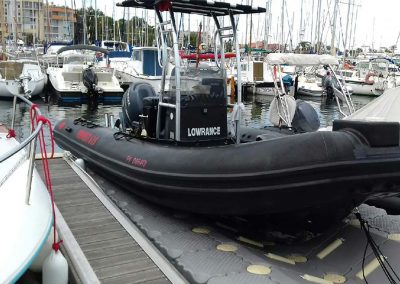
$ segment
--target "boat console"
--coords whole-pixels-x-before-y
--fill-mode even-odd
[[[241,78],[237,79],[237,102],[233,105],[228,105],[227,96],[227,89],[225,63],[225,43],[230,40],[235,43],[235,56],[239,70],[241,65],[239,43],[236,38],[236,15],[265,12],[265,8],[219,2],[212,2],[203,0],[187,1],[162,1],[158,0],[148,1],[139,1],[127,0],[117,5],[125,7],[135,7],[155,10],[158,19],[158,23],[156,28],[159,66],[163,69],[160,92],[159,96],[155,97],[149,85],[137,84],[130,87],[123,100],[122,123],[122,128],[132,128],[134,134],[154,138],[158,140],[170,140],[178,142],[220,141],[226,141],[228,137],[227,106],[235,109],[235,136],[236,143],[240,143],[240,126],[242,101],[241,92]],[[204,68],[199,66],[199,54],[197,54],[195,67],[190,66],[190,62],[183,64],[180,52],[178,37],[178,31],[175,19],[175,13],[192,13],[212,17],[217,28],[214,36],[215,44],[215,50],[214,59],[218,68]],[[229,16],[230,21],[229,26],[221,26],[218,16]],[[167,74],[166,67],[169,61],[173,62],[174,68],[169,76]],[[162,12],[168,11],[170,20],[164,20]]]
[[[216,140],[226,140],[228,137],[226,108],[227,105],[226,82],[221,78],[213,77],[208,74],[207,76],[188,79],[191,84],[182,89],[180,98],[181,110],[181,122],[179,126],[181,135],[181,142],[192,142]],[[144,128],[147,137],[156,138],[156,128],[158,115],[160,115],[159,119],[160,127],[160,139],[175,140],[176,136],[176,108],[166,108],[158,114],[159,104],[159,98],[150,84],[142,83],[138,83],[132,85],[124,95],[122,103],[122,117],[124,132],[128,127],[136,135],[141,135]],[[168,104],[176,104],[175,86],[170,84],[171,88],[163,98],[163,103]]]

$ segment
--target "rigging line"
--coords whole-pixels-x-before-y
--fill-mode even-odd
[[[344,50],[344,54],[346,52],[345,48],[344,37],[342,23],[342,19],[340,9],[338,9],[339,17],[340,30],[342,43],[343,43]],[[339,43],[339,40],[338,41]]]
[[[376,249],[379,253],[380,255],[384,255],[383,254],[381,250],[377,244],[376,243],[370,235],[371,240],[374,245]],[[400,281],[400,279],[396,272],[395,272],[393,268],[387,260],[386,262],[387,264],[397,279]],[[368,228],[368,232],[371,227],[367,222]]]
[[[288,27],[288,38],[285,43],[285,45],[290,38],[291,47],[291,50],[293,50],[292,42],[293,40],[291,30],[291,25],[289,19],[287,7],[287,5],[285,5],[285,9],[287,21]]]
[[[329,23],[331,23],[330,18],[330,8],[332,1],[333,0],[327,0],[328,8],[326,13],[326,17],[324,17],[324,21],[323,22],[321,34],[323,34],[323,32],[324,32],[327,20],[329,20]],[[321,37],[322,39],[322,36]]]
[[[392,273],[400,281],[399,277],[390,264],[386,259],[382,259],[383,254],[379,247],[374,240],[370,232],[371,227],[368,222],[364,220],[361,216],[360,212],[356,209],[357,210],[355,214],[360,223],[362,231],[365,233],[367,240],[367,245],[364,251],[363,262],[362,267],[364,280],[368,283],[366,280],[364,270],[365,258],[366,252],[368,245],[370,245],[373,253],[375,256],[385,275],[391,284],[395,284],[397,283],[395,279],[393,278]],[[389,271],[388,266],[392,272]]]
[[[334,24],[333,22],[334,20],[334,15],[331,16],[330,11],[330,9],[328,9],[327,14],[327,19],[325,19],[323,26],[325,26],[326,20],[329,19],[329,25],[331,26],[331,30]],[[325,39],[324,41],[326,42],[328,34],[328,31],[325,35]],[[330,7],[332,0],[330,0],[328,6],[329,4],[329,8]],[[331,49],[333,48],[332,46]],[[323,28],[324,30],[324,27]]]
[[[366,284],[370,284],[369,283],[366,278],[365,273],[365,266],[366,254],[369,244],[368,240],[367,239],[366,244],[363,255],[362,264],[362,270],[363,278]]]

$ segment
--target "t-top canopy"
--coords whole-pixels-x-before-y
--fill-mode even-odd
[[[191,13],[209,16],[215,15],[220,16],[228,15],[230,10],[234,14],[242,14],[261,13],[266,12],[266,9],[261,7],[254,7],[247,5],[236,4],[221,2],[217,2],[209,0],[175,0],[171,1],[167,0],[126,0],[122,2],[117,4],[117,6],[126,7],[130,7],[152,9],[156,7],[162,10],[168,9],[170,3],[174,12],[185,13]]]
[[[108,50],[97,46],[85,45],[79,44],[81,45],[75,45],[65,46],[57,50],[57,54],[59,54],[66,51],[73,50],[90,50],[103,53],[105,54],[109,54],[109,52]]]
[[[285,64],[290,65],[299,65],[303,66],[308,65],[337,65],[339,64],[338,60],[334,57],[330,55],[303,54],[283,53],[269,53],[266,58],[268,63],[272,65],[281,65]]]

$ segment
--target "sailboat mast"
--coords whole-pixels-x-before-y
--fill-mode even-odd
[[[247,54],[251,55],[252,43],[252,29],[253,27],[252,14],[250,14],[250,27],[249,42],[249,53]],[[253,0],[251,0],[251,7],[253,4]]]
[[[48,34],[47,38],[48,42],[51,42],[51,37],[50,22],[50,14],[48,0],[46,0],[47,14],[47,28]]]
[[[30,11],[33,16],[33,18],[34,30],[32,34],[33,38],[33,40],[32,44],[34,45],[36,43],[37,29],[37,20],[35,16],[35,7],[36,6],[32,5],[32,10]]]
[[[281,48],[281,52],[284,52],[284,46],[285,42],[284,35],[284,12],[285,4],[285,0],[282,0],[282,4],[281,19],[281,46],[282,44]]]
[[[26,39],[23,38],[24,32],[24,26],[23,11],[23,7],[22,9],[23,5],[21,0],[20,2],[20,6],[19,11],[20,16],[21,30],[20,28],[21,37],[25,43]]]
[[[17,46],[17,13],[18,15],[17,10],[17,0],[14,0],[14,16],[13,31],[14,35],[15,49]]]
[[[126,33],[126,42],[129,44],[130,27],[130,9],[128,6],[127,11],[127,25],[126,30],[127,28]]]
[[[344,39],[344,57],[346,57],[346,51],[347,45],[348,33],[350,14],[351,4],[351,0],[348,0],[348,8],[346,22],[345,41]]]
[[[267,50],[268,49],[269,39],[271,28],[271,22],[272,24],[271,17],[272,17],[271,8],[272,0],[270,0],[266,3],[268,3],[268,7],[267,12],[268,12],[267,19],[267,26],[266,41],[266,45],[265,49]]]
[[[305,0],[302,0],[301,3],[301,7],[300,22],[299,40],[300,43],[301,41],[302,43],[304,34],[303,31],[303,3],[304,5],[303,1]]]
[[[311,46],[313,46],[313,36],[314,20],[314,5],[315,0],[313,0],[312,3],[311,19],[311,25],[310,34],[310,38]]]
[[[372,41],[371,46],[372,44],[372,50],[374,50],[374,40],[375,26],[375,17],[373,17],[373,22],[372,37]]]
[[[246,14],[246,26],[245,37],[245,41],[244,41],[246,45],[247,43],[248,28],[248,14]],[[249,0],[247,0],[246,4],[249,5]]]
[[[334,7],[333,21],[332,30],[331,47],[331,55],[334,56],[336,55],[335,40],[336,32],[336,28],[337,14],[338,4],[339,0],[335,0]]]
[[[67,9],[66,0],[64,0],[64,14],[65,12],[64,19],[64,25],[63,23],[64,29],[64,39],[66,39],[67,32],[68,28],[67,25],[68,21],[67,14]]]
[[[114,49],[115,51],[115,47],[116,33],[116,28],[115,13],[115,0],[113,0],[113,10],[112,14],[113,22],[113,37],[114,45]]]
[[[97,19],[97,0],[95,0],[95,12],[94,10],[95,14],[95,40],[97,44],[98,38],[98,34]]]
[[[316,40],[317,54],[319,54],[320,50],[320,45],[321,45],[320,41],[320,37],[321,29],[320,31],[321,25],[321,9],[322,1],[320,0],[318,0],[317,9],[317,17],[316,28],[316,32],[315,36]]]
[[[356,5],[357,9],[356,7],[356,14],[355,18],[354,27],[353,34],[354,32],[353,39],[352,48],[353,50],[355,45],[356,31],[357,27],[358,11],[359,5]]]
[[[87,41],[87,30],[86,13],[86,0],[83,0],[83,44],[86,45]]]
[[[354,3],[355,1],[354,0],[352,1],[351,12],[351,19],[350,24],[349,39],[348,43],[349,53],[351,50],[351,46],[353,33],[352,29],[353,31],[353,27],[354,11],[354,7],[355,3]]]

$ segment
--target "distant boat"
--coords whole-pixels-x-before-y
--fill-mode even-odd
[[[57,52],[57,63],[53,66],[49,66],[47,70],[49,79],[56,94],[63,102],[80,102],[90,100],[108,101],[120,102],[123,94],[123,90],[120,86],[112,68],[95,66],[97,53],[108,54],[107,50],[94,46],[78,45],[68,46],[60,48]],[[61,57],[62,63],[62,68],[58,63]],[[79,52],[79,50],[85,50],[89,52],[83,53]],[[63,53],[68,50],[70,53],[64,56]]]
[[[17,59],[19,60],[0,61],[0,98],[10,98],[17,94],[23,94],[29,97],[37,96],[42,94],[46,81],[46,75],[42,73],[41,69],[37,61],[33,60],[25,59]]]
[[[337,73],[342,76],[348,86],[352,88],[354,94],[372,96],[379,96],[386,90],[400,85],[400,73],[398,68],[386,59],[382,58],[374,58],[374,59],[358,61],[354,69],[347,69],[341,70]]]

